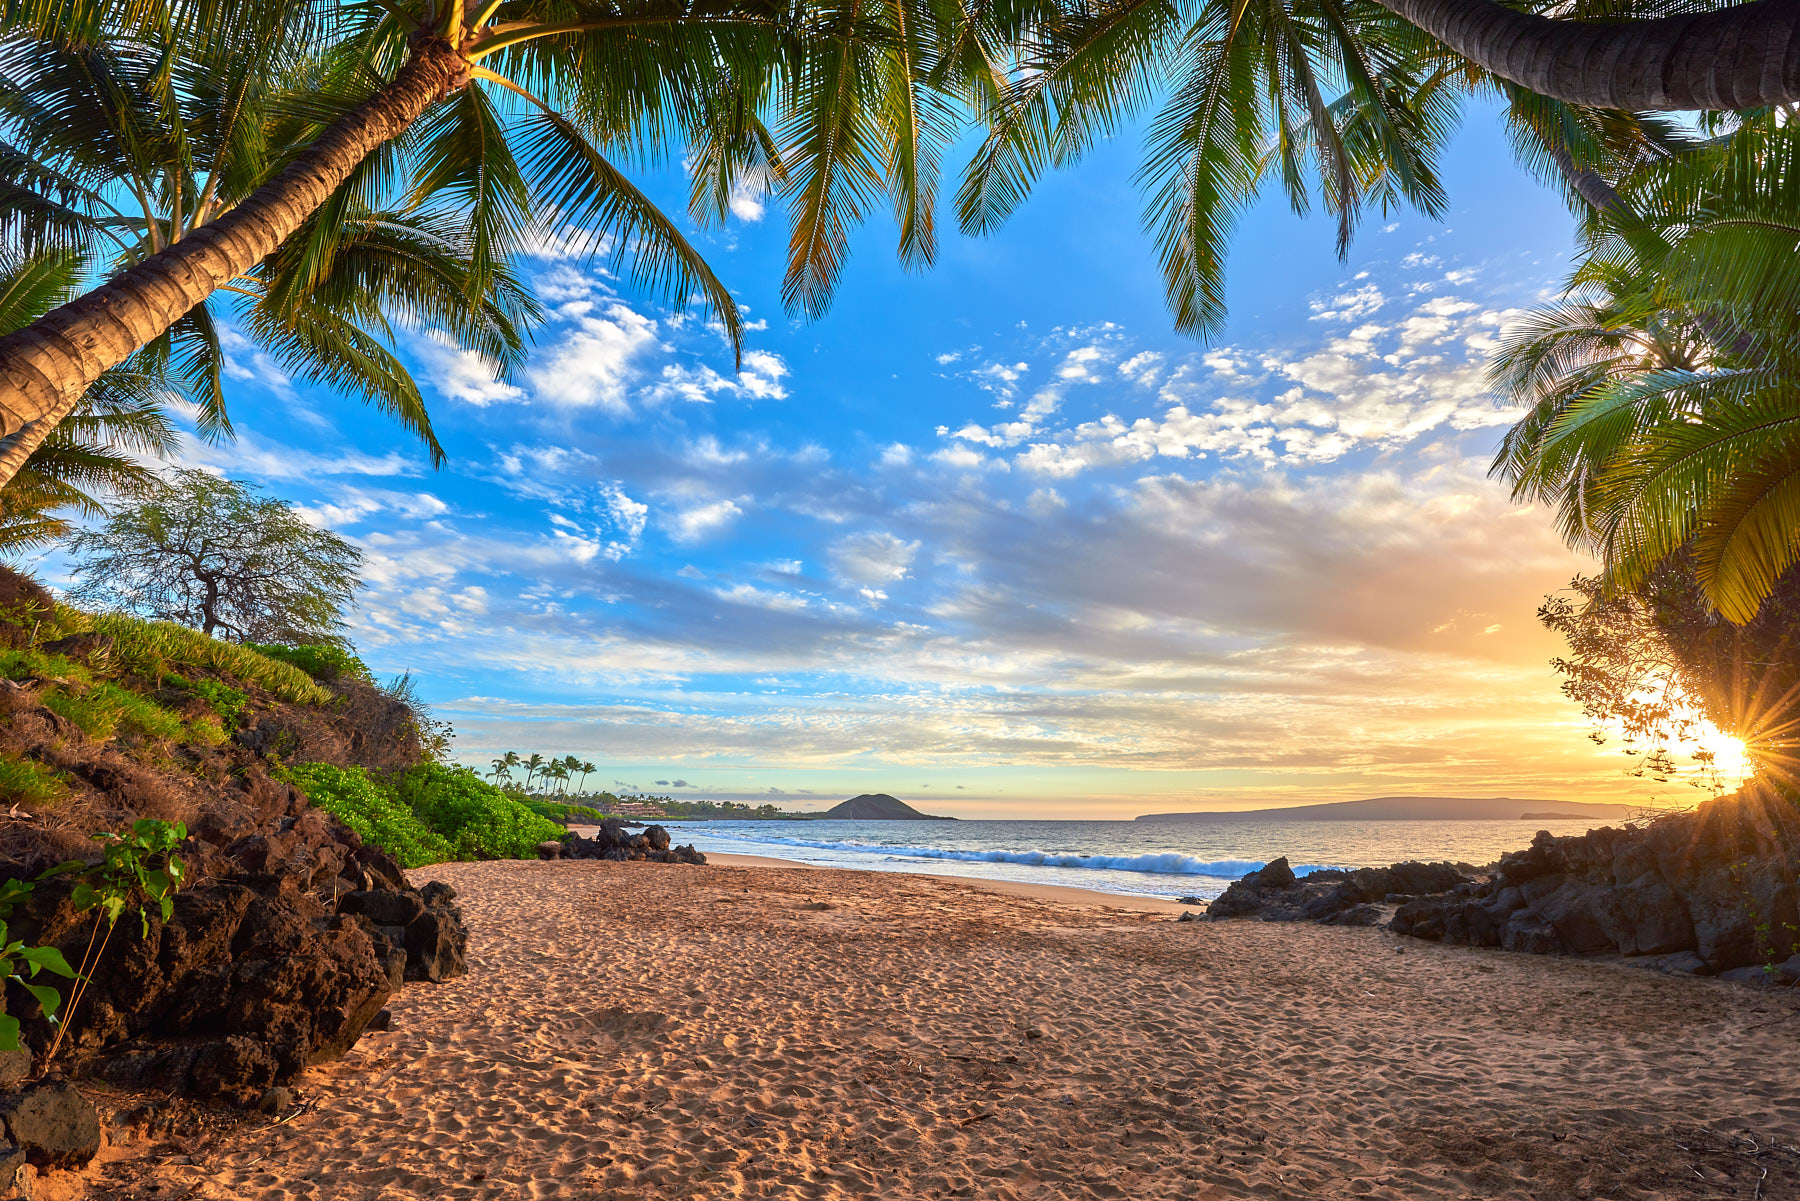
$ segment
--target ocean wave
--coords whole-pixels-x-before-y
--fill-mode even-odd
[[[775,837],[761,838],[736,833],[710,835],[753,844],[854,852],[891,857],[981,863],[1003,863],[1072,869],[1096,869],[1154,874],[1202,876],[1234,880],[1266,866],[1264,861],[1230,859],[1207,861],[1176,852],[1153,853],[1130,856],[1090,855],[1033,850],[961,849]],[[1297,875],[1322,869],[1324,865],[1295,865]]]

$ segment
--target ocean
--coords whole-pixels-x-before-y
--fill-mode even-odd
[[[1065,885],[1116,893],[1172,898],[1183,896],[1215,897],[1236,879],[1285,854],[1299,874],[1315,868],[1384,866],[1409,859],[1487,864],[1508,851],[1525,848],[1539,828],[1560,835],[1584,833],[1590,821],[1452,821],[1156,823],[1121,821],[962,820],[955,821],[817,821],[665,822],[677,843],[691,842],[702,852],[764,855],[824,866]]]

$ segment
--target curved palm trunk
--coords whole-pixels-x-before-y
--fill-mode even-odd
[[[1631,213],[1622,198],[1608,181],[1595,171],[1577,166],[1566,148],[1559,146],[1552,149],[1552,157],[1568,184],[1588,205],[1599,213],[1627,216]]]
[[[0,485],[11,479],[38,445],[73,408],[98,376],[165,331],[192,307],[266,257],[330,196],[369,152],[407,129],[429,106],[467,79],[467,63],[443,41],[421,42],[392,82],[332,125],[283,172],[228,213],[66,305],[0,339]]]
[[[1377,0],[1382,6],[1423,29],[1467,59],[1501,77],[1543,95],[1577,104],[1622,110],[1737,110],[1800,101],[1800,0],[1760,0],[1706,13],[1650,20],[1587,22],[1551,19],[1506,8],[1492,0]]]

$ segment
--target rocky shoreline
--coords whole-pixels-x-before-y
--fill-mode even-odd
[[[1206,910],[1212,920],[1243,918],[1359,925],[1386,924],[1396,933],[1426,940],[1536,954],[1611,954],[1645,960],[1667,970],[1770,985],[1800,984],[1800,805],[1771,788],[1753,786],[1685,812],[1667,814],[1640,825],[1597,829],[1580,836],[1556,837],[1541,830],[1526,850],[1507,854],[1487,870],[1447,864],[1395,864],[1391,868],[1316,872],[1297,879],[1283,858],[1237,881]]]

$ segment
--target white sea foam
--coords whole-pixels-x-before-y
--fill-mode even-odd
[[[852,852],[898,858],[956,861],[974,863],[1002,863],[1070,869],[1095,869],[1153,874],[1201,876],[1230,880],[1240,878],[1265,866],[1263,861],[1238,859],[1206,860],[1175,852],[1121,856],[1062,853],[1031,849],[969,849],[894,845],[854,841],[832,841],[777,837],[755,837],[736,832],[719,836],[753,844]],[[1325,865],[1297,865],[1292,869],[1300,875],[1323,869]]]

